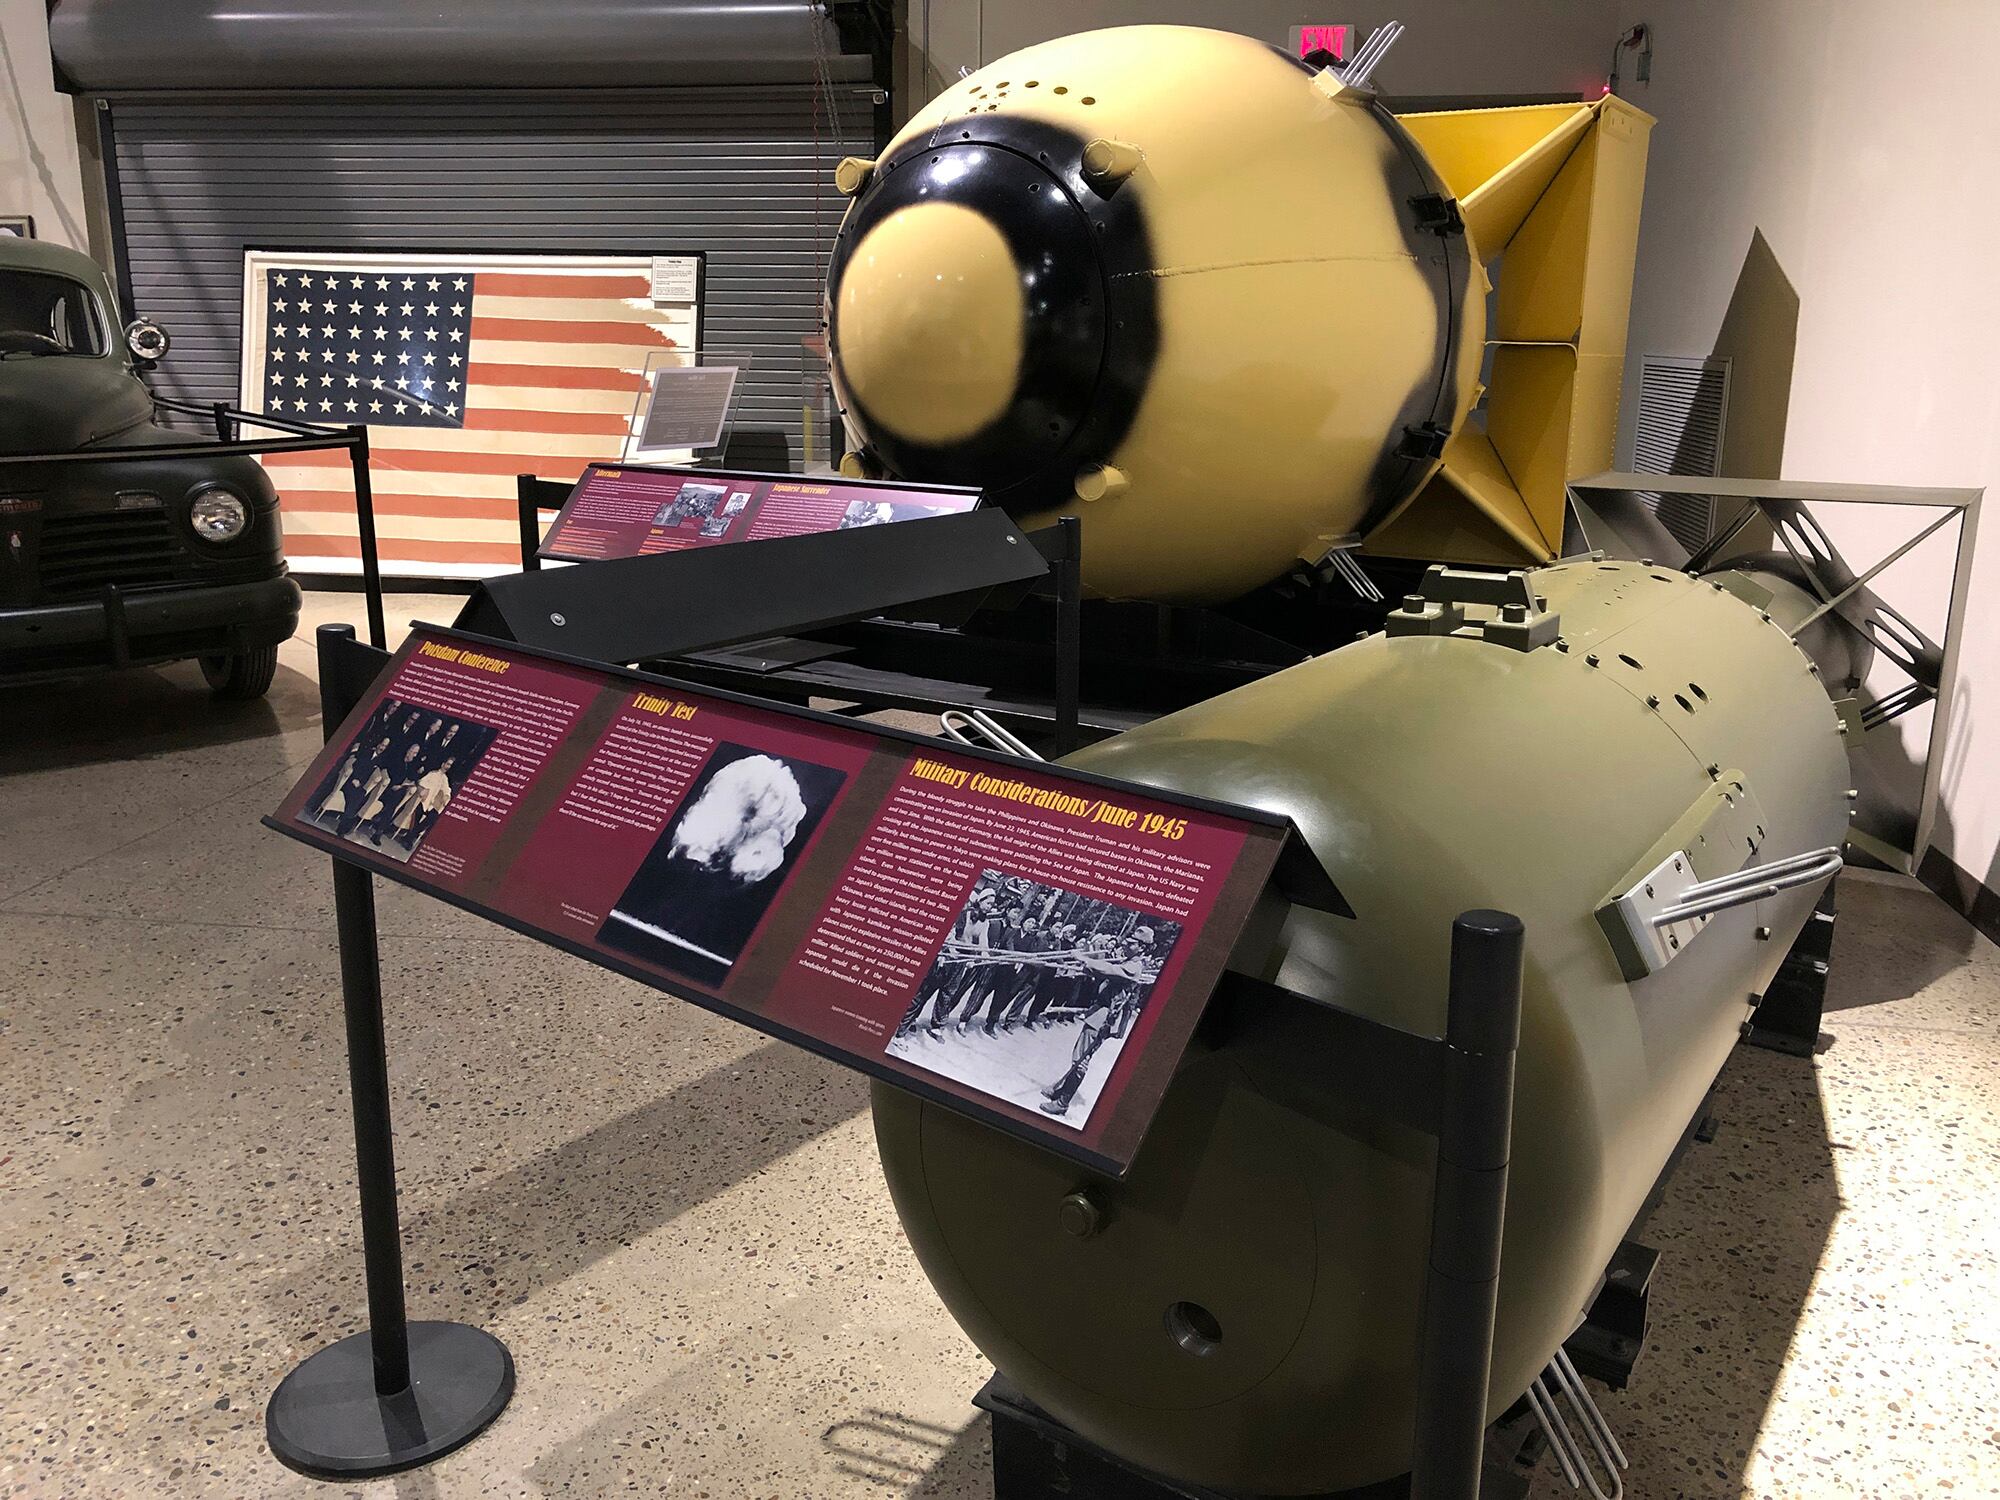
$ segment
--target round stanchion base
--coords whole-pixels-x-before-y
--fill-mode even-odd
[[[317,1478],[350,1479],[393,1473],[425,1464],[460,1447],[489,1425],[505,1408],[514,1390],[514,1365],[505,1345],[479,1328],[449,1322],[411,1322],[408,1326],[411,1387],[390,1396],[377,1395],[370,1333],[357,1333],[313,1354],[290,1372],[272,1395],[266,1411],[267,1440],[274,1455],[288,1467]]]

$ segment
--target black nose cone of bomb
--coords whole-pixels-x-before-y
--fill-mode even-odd
[[[1152,261],[1139,194],[1130,184],[1093,185],[1083,171],[1086,140],[1047,124],[999,116],[952,122],[881,162],[843,223],[828,272],[829,352],[846,411],[869,453],[889,472],[910,480],[981,485],[992,501],[1018,513],[1067,502],[1078,470],[1107,461],[1131,427],[1155,359],[1158,337]]]

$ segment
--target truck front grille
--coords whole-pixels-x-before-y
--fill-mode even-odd
[[[110,583],[125,588],[171,583],[179,577],[186,560],[173,520],[160,509],[78,515],[53,515],[44,517],[40,538],[39,571],[43,593],[52,599],[94,594]]]

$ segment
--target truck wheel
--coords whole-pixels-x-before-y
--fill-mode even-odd
[[[241,654],[203,656],[199,660],[203,675],[215,697],[225,700],[249,700],[262,697],[273,683],[278,657],[278,646],[271,645]]]

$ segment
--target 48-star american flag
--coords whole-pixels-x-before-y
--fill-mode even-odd
[[[519,566],[515,475],[574,480],[588,462],[621,458],[650,353],[699,346],[694,258],[382,254],[254,251],[246,253],[242,401],[246,408],[331,426],[368,425],[379,549],[385,574],[474,577]],[[336,451],[271,455],[265,461],[281,494],[288,557],[302,573],[344,573],[359,568],[358,531],[347,454]]]

